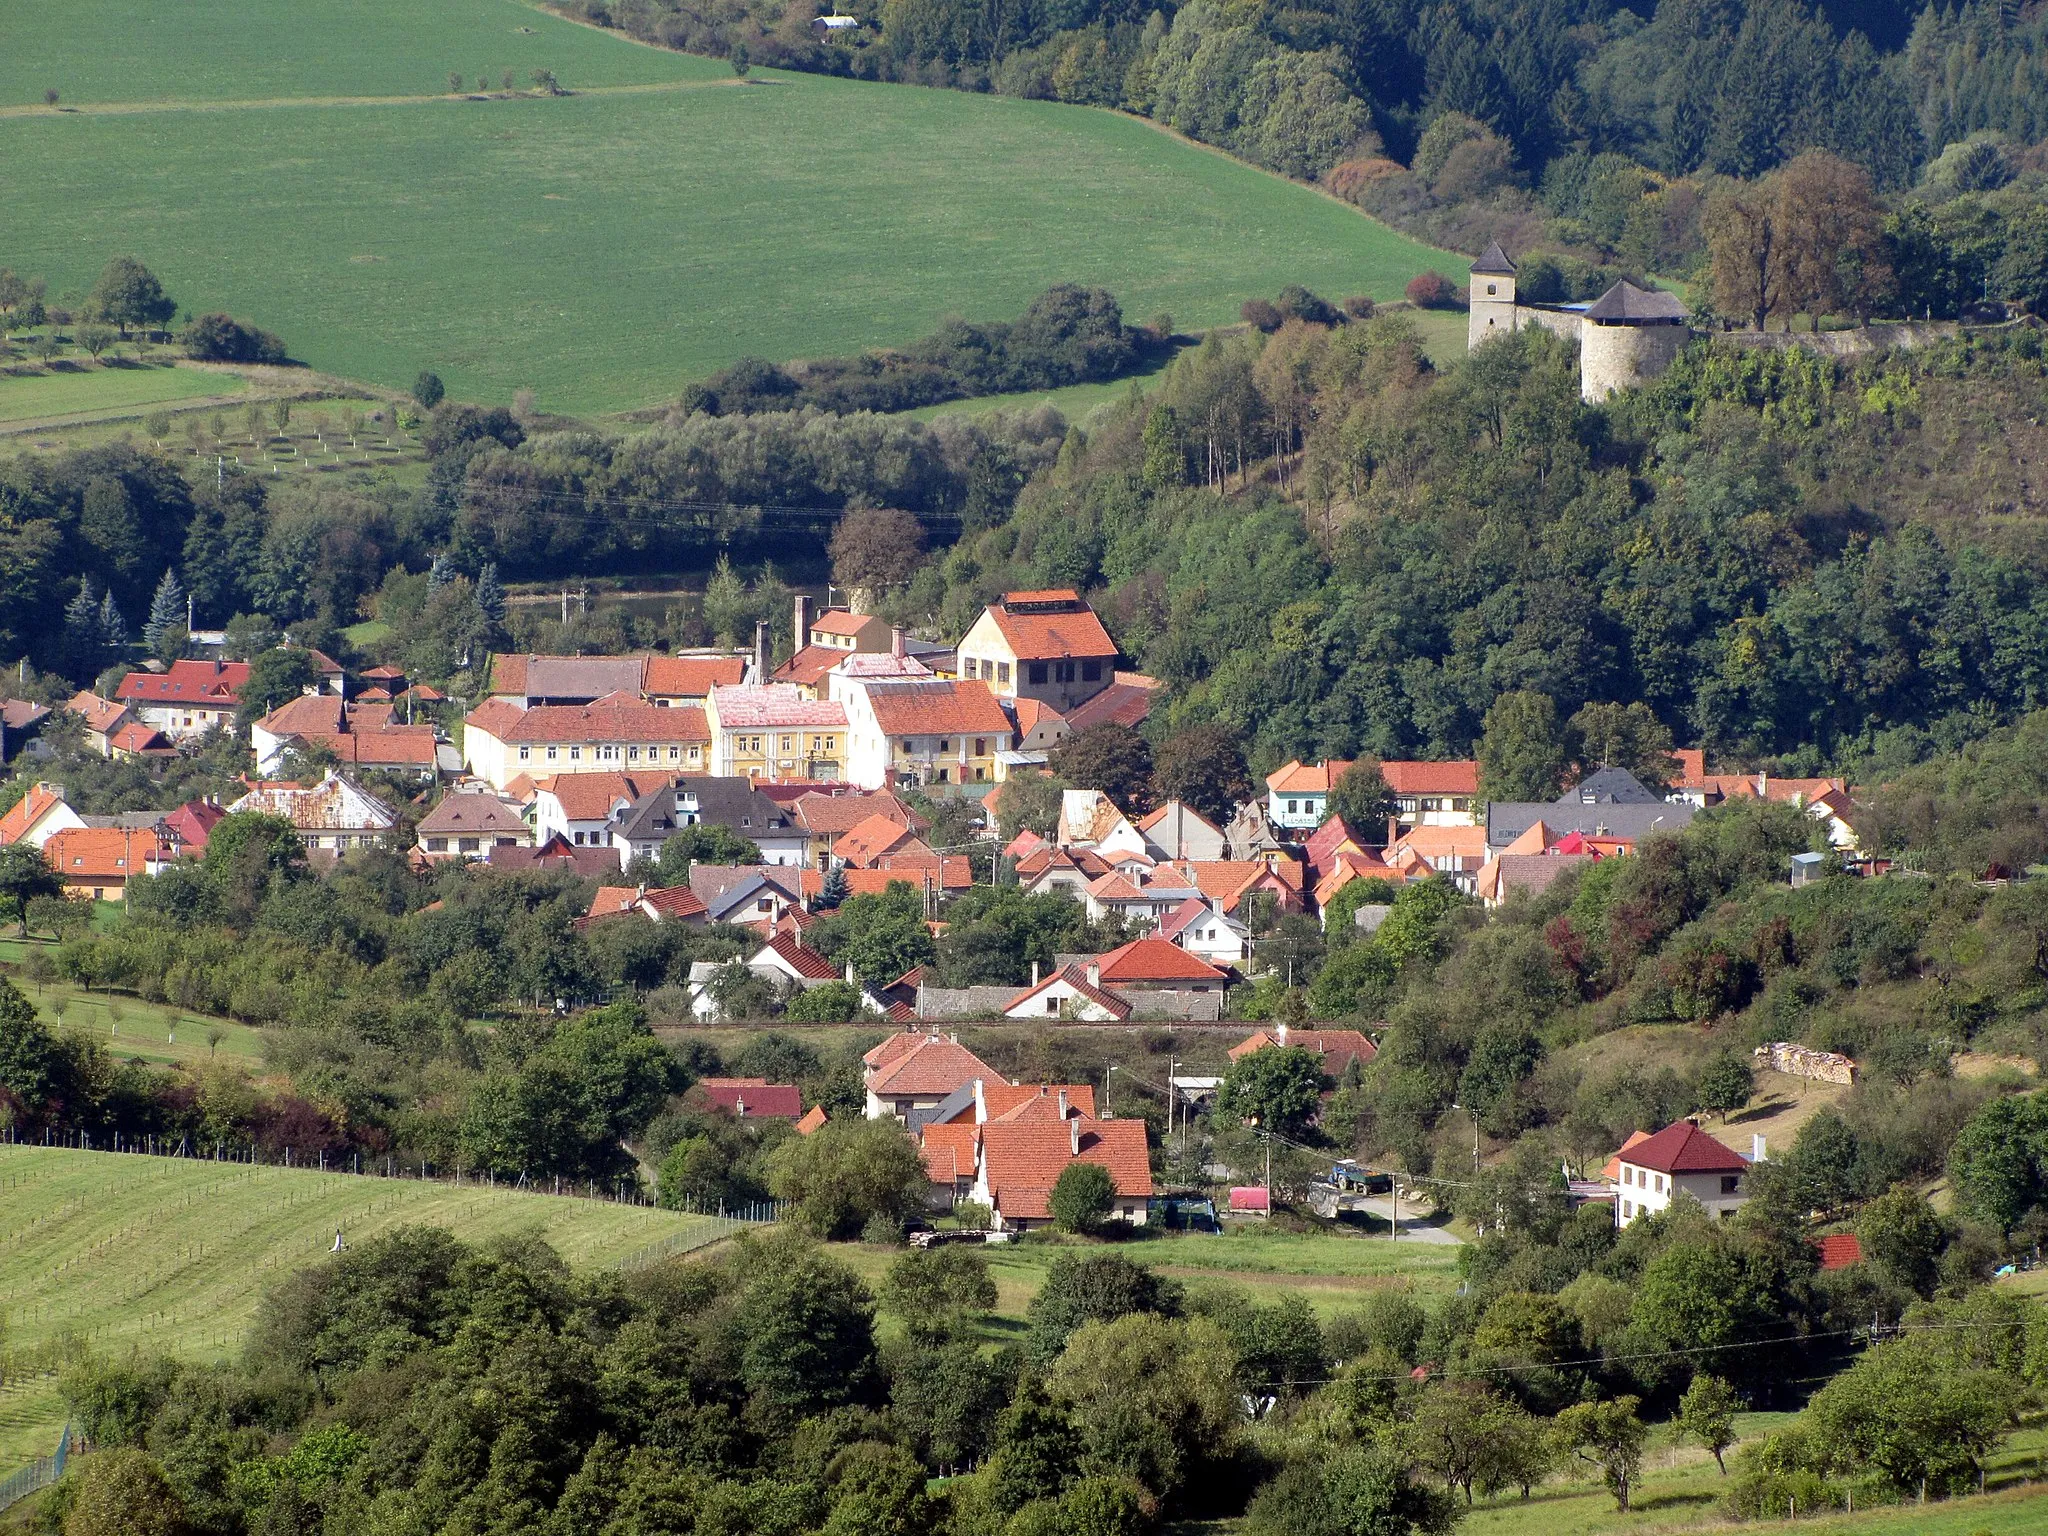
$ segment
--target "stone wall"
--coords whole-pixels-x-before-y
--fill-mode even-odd
[[[1605,325],[1587,322],[1582,327],[1580,362],[1582,400],[1598,403],[1615,391],[1638,387],[1662,374],[1692,336],[1689,327],[1678,324],[1632,325]]]
[[[1857,1070],[1855,1063],[1845,1055],[1808,1048],[1792,1042],[1775,1042],[1756,1048],[1753,1054],[1759,1064],[1787,1075],[1847,1085],[1855,1082]]]
[[[1767,350],[1804,350],[1835,358],[1855,357],[1889,349],[1914,349],[1959,336],[1963,328],[1956,322],[1907,322],[1875,325],[1849,330],[1810,332],[1743,330],[1713,333],[1713,339],[1720,344]]]

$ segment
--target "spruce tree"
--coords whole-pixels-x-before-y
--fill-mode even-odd
[[[493,625],[502,625],[506,616],[506,593],[499,579],[496,562],[485,562],[479,573],[474,590],[475,601],[482,615]]]
[[[428,589],[430,593],[437,592],[455,578],[457,572],[444,554],[437,554],[432,561],[428,575]]]
[[[114,601],[113,595],[110,588],[102,596],[97,613],[97,620],[101,644],[106,654],[116,654],[126,649],[129,639],[125,621]]]
[[[172,568],[167,568],[154,594],[142,635],[145,647],[155,653],[166,631],[184,626],[186,618],[186,595]]]
[[[835,910],[846,900],[850,893],[849,883],[842,867],[835,866],[825,876],[815,904],[818,910]]]
[[[64,648],[69,674],[73,680],[92,677],[97,673],[103,644],[99,608],[100,601],[89,577],[82,577],[79,592],[66,607],[64,623]]]

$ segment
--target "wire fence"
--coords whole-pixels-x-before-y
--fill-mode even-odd
[[[0,1511],[4,1511],[26,1498],[54,1484],[62,1477],[73,1438],[72,1428],[67,1423],[54,1456],[41,1457],[0,1481]]]

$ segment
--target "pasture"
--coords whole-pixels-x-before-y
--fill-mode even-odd
[[[49,1451],[65,1418],[53,1375],[36,1369],[69,1339],[104,1353],[169,1352],[205,1360],[236,1351],[264,1292],[283,1275],[323,1259],[339,1227],[355,1243],[406,1224],[442,1225],[468,1241],[535,1229],[580,1269],[606,1266],[709,1227],[707,1220],[658,1210],[503,1189],[23,1146],[0,1146],[0,1309],[13,1368],[0,1388],[0,1470]]]
[[[46,277],[57,300],[84,295],[107,256],[131,251],[150,265],[187,310],[228,309],[280,334],[297,358],[333,373],[401,389],[425,366],[438,370],[456,398],[502,400],[531,387],[542,409],[591,414],[651,403],[740,356],[811,357],[912,340],[949,314],[1004,320],[1056,280],[1112,289],[1135,320],[1166,311],[1183,330],[1234,320],[1241,301],[1299,281],[1334,299],[1361,292],[1389,300],[1424,266],[1457,273],[1460,260],[1409,241],[1336,201],[1115,113],[1041,102],[760,71],[743,85],[720,67],[574,27],[575,42],[618,65],[561,73],[573,96],[471,100],[421,94],[339,105],[331,93],[364,87],[343,55],[383,56],[388,89],[422,75],[430,92],[448,68],[497,69],[489,50],[445,42],[452,17],[485,13],[537,27],[566,26],[501,0],[432,0],[420,37],[397,26],[398,0],[343,5],[352,47],[298,45],[257,14],[302,17],[305,10],[217,0],[209,26],[246,12],[251,22],[228,67],[180,19],[118,109],[0,114],[0,147],[15,193],[4,264]],[[44,49],[20,50],[41,74],[87,69],[87,28],[65,7]],[[295,59],[302,99],[278,102],[274,67],[281,50]],[[160,84],[165,102],[136,111],[131,98]],[[141,8],[141,0],[100,0],[111,11]],[[342,23],[316,9],[313,33]],[[241,93],[237,69],[261,69]]]
[[[152,408],[239,394],[245,384],[240,375],[151,364],[109,366],[76,364],[37,372],[24,365],[0,370],[0,431],[18,423],[57,418],[128,415]]]

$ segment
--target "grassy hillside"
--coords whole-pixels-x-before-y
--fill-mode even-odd
[[[234,55],[267,59],[238,106],[222,94],[239,88],[196,34],[181,28],[137,78],[175,98],[218,97],[210,106],[0,115],[0,148],[15,195],[4,263],[48,277],[54,295],[83,295],[107,255],[137,252],[187,307],[233,309],[280,333],[299,358],[336,373],[402,387],[425,365],[439,370],[456,396],[501,399],[530,386],[543,407],[588,413],[650,402],[746,353],[778,358],[839,353],[915,338],[948,313],[1006,319],[1055,280],[1107,285],[1139,319],[1166,310],[1184,327],[1233,319],[1241,300],[1299,281],[1336,298],[1359,291],[1390,299],[1417,270],[1457,264],[1329,199],[1112,113],[1037,102],[802,76],[736,81],[705,64],[581,29],[574,38],[639,83],[583,89],[603,73],[561,71],[574,97],[457,102],[425,95],[373,105],[272,104],[271,66],[288,47],[300,90],[313,95],[364,88],[335,58],[352,50],[291,43],[266,23]],[[387,55],[385,86],[440,91],[448,68],[497,70],[490,48],[445,40],[459,14],[560,26],[512,5],[435,0],[420,38],[395,28],[396,0],[347,7],[356,52]],[[58,75],[85,64],[88,30],[70,19],[42,51],[17,51]],[[220,0],[214,17],[276,10],[245,0]]]
[[[407,96],[446,92],[446,74],[460,69],[468,86],[485,70],[495,85],[506,68],[524,88],[534,68],[552,68],[566,87],[617,85],[730,75],[723,64],[632,47],[514,0],[330,0],[318,5],[288,5],[231,0],[165,5],[153,0],[79,0],[60,6],[21,6],[9,17],[9,47],[0,59],[0,109],[41,106],[45,89],[58,89],[62,106],[345,96]]]
[[[698,1225],[698,1219],[661,1211],[510,1191],[28,1147],[0,1146],[0,1304],[9,1352],[20,1360],[69,1335],[108,1353],[168,1351],[207,1359],[236,1350],[263,1293],[280,1275],[323,1258],[339,1226],[356,1243],[406,1223],[440,1225],[469,1240],[535,1228],[574,1265],[610,1265]],[[0,1386],[0,1471],[48,1450],[64,1420],[53,1377],[29,1374]]]

